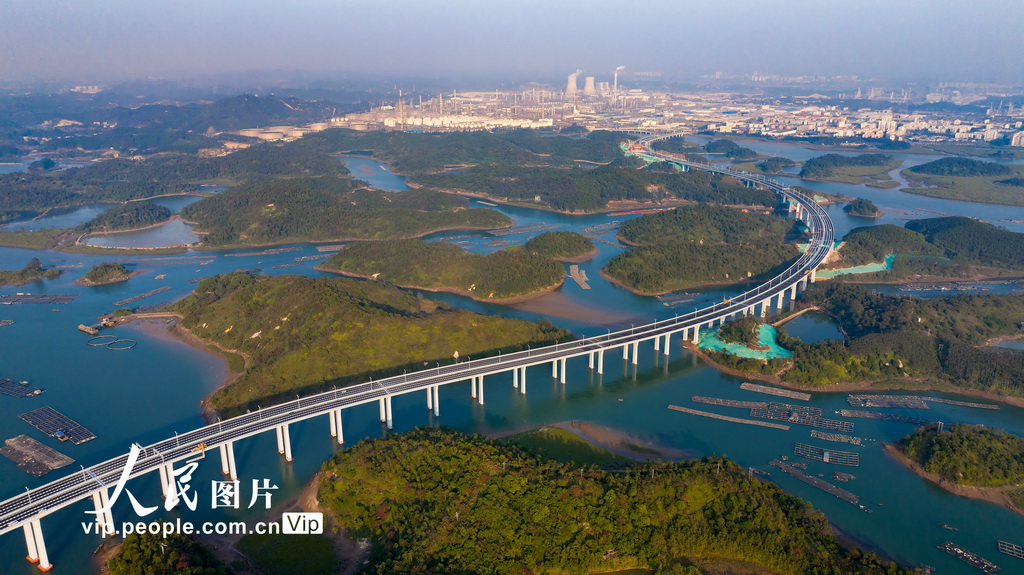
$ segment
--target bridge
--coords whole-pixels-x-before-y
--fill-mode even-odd
[[[645,136],[630,146],[631,152],[651,161],[665,161],[730,177],[771,190],[790,205],[790,211],[807,225],[811,240],[805,252],[786,270],[757,287],[725,301],[680,316],[595,337],[414,372],[313,395],[234,417],[140,448],[129,479],[157,470],[165,497],[173,488],[174,464],[195,457],[198,451],[219,450],[222,473],[232,480],[238,479],[233,443],[271,430],[276,434],[278,451],[288,461],[292,460],[289,426],[299,421],[327,416],[330,432],[339,445],[344,443],[342,411],[359,405],[377,403],[381,422],[392,428],[392,397],[414,393],[425,393],[427,409],[440,416],[439,387],[470,380],[471,396],[483,406],[486,376],[511,372],[514,388],[524,395],[527,390],[527,367],[551,364],[553,377],[565,384],[568,359],[587,356],[589,368],[604,373],[605,354],[621,352],[623,360],[637,364],[640,343],[653,342],[654,349],[668,356],[675,338],[697,342],[700,332],[742,315],[766,315],[774,304],[780,312],[786,299],[795,300],[798,291],[815,281],[815,270],[828,257],[834,242],[833,225],[824,210],[809,197],[770,178],[711,165],[687,161],[650,149],[653,142],[676,134]],[[130,453],[94,465],[0,502],[0,534],[23,529],[28,552],[27,559],[44,571],[51,569],[40,520],[77,501],[92,499],[99,529],[113,535],[114,521],[109,509],[110,491],[118,482],[129,461]]]

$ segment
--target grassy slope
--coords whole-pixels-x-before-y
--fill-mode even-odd
[[[903,170],[902,173],[907,179],[921,185],[905,188],[901,191],[933,197],[991,204],[1018,206],[1024,206],[1024,187],[997,183],[997,181],[1018,177],[1024,177],[1024,170],[1017,169],[1012,175],[958,177],[954,176],[921,174],[910,170]]]
[[[172,306],[185,315],[184,325],[198,336],[248,357],[247,369],[234,383],[216,392],[211,399],[212,407],[234,414],[258,403],[264,406],[303,394],[365,381],[368,376],[377,377],[451,361],[455,350],[464,358],[564,338],[569,335],[548,325],[476,314],[415,297],[382,283],[336,278],[309,278],[289,275],[253,281],[243,274],[230,274],[199,283],[197,293]]]

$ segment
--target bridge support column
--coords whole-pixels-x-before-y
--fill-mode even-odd
[[[513,388],[518,390],[519,386],[519,369],[518,367],[513,369]]]
[[[433,412],[435,417],[439,416],[439,385],[432,386],[433,394]]]
[[[338,432],[337,422],[336,420],[335,413],[332,409],[332,411],[328,412],[330,427],[330,437],[336,437]]]
[[[478,376],[479,383],[478,384],[478,405],[484,405],[484,380],[483,376]]]
[[[385,404],[385,398],[379,398],[379,417],[381,424],[387,421],[386,411]]]
[[[339,408],[331,414],[332,419],[335,423],[336,431],[337,431],[336,435],[337,443],[340,445],[344,443],[343,431],[342,424],[342,410]]]
[[[785,293],[784,291],[780,293],[779,292],[778,297],[777,310],[778,312],[782,312],[784,308],[784,301]]]
[[[624,344],[622,348],[623,360],[627,360],[629,357],[629,344],[627,343],[628,344]]]
[[[559,361],[561,362],[560,373],[560,383],[565,385],[566,381],[567,363],[567,358],[563,358]]]
[[[694,345],[696,346],[699,341],[700,330],[700,326],[699,325],[694,327],[693,331],[693,335],[691,340]]]
[[[385,397],[386,423],[387,427],[389,430],[393,428],[392,405],[392,399],[390,395]]]
[[[113,534],[114,528],[112,520],[112,516],[110,511],[102,512],[101,510],[105,507],[107,502],[106,489],[104,488],[99,491],[93,493],[91,497],[93,501],[97,526],[98,528],[105,536]]]
[[[791,301],[796,299],[797,292],[797,288],[798,284],[794,284],[791,288],[791,292],[790,297]]]
[[[603,348],[598,351],[597,362],[597,374],[603,374],[604,362],[604,350]]]
[[[671,334],[666,334],[664,340],[665,338],[663,349],[663,355],[668,356],[670,355]]]
[[[471,398],[473,399],[477,398],[477,388],[476,377],[474,376],[475,377],[471,377]]]
[[[588,368],[592,370],[594,368],[595,354],[596,353],[592,352],[588,354]]]
[[[638,351],[639,341],[635,341],[632,345],[633,346],[632,359],[632,364],[637,366],[638,362]]]
[[[526,366],[521,368],[517,368],[517,370],[521,370],[520,385],[520,393],[524,395],[526,394]]]
[[[277,449],[279,454],[283,455],[285,451],[284,444],[284,439],[282,427],[281,425],[275,427],[277,443]]]
[[[26,560],[32,563],[38,563],[39,558],[34,531],[33,522],[23,524],[23,530],[26,542],[27,550]]]
[[[431,386],[426,389],[426,404],[427,410],[433,410],[433,386]]]
[[[233,480],[238,480],[238,476],[236,468],[236,465],[233,448],[233,441],[225,444],[227,453],[228,467],[228,473],[229,479]]]
[[[32,542],[29,546],[29,561],[33,563],[38,563],[37,568],[43,572],[47,572],[51,570],[53,566],[49,561],[39,519],[36,519],[25,525],[26,531],[26,541],[28,542],[30,534],[32,538]]]
[[[111,509],[109,509],[110,503],[107,489],[102,489],[99,493],[101,508],[108,508],[104,515],[103,520],[106,530],[107,535],[113,535],[115,532],[114,523]]]
[[[168,490],[169,480],[167,472],[165,465],[161,464],[158,468],[160,485],[161,487],[162,497],[166,499]]]
[[[220,458],[222,470],[222,474],[226,475],[229,474],[228,457],[226,448],[227,444],[223,444],[219,446]]]
[[[660,336],[654,338],[654,351],[660,351]]]
[[[812,268],[810,271],[809,277],[810,283],[815,283],[816,281],[816,268]]]
[[[284,448],[284,454],[286,461],[290,462],[293,460],[291,447],[290,436],[289,424],[286,423],[281,425]]]
[[[552,377],[553,379],[558,377],[558,372],[559,360],[555,359],[557,360],[552,361]]]

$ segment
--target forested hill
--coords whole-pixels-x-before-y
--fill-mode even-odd
[[[1012,169],[1005,165],[992,162],[987,162],[961,157],[946,157],[910,168],[908,171],[920,174],[947,176],[992,176],[1007,175],[1013,173]]]
[[[650,569],[660,573],[697,573],[695,565],[739,559],[781,574],[900,574],[909,572],[870,555],[838,546],[824,515],[772,484],[750,478],[745,470],[721,457],[672,463],[647,463],[612,472],[527,455],[518,448],[446,430],[420,429],[369,441],[339,452],[321,473],[318,498],[327,516],[353,537],[370,539],[369,569],[378,573],[592,573],[630,569]]]
[[[1006,432],[975,425],[957,424],[945,429],[934,426],[922,427],[899,441],[898,446],[909,458],[920,464],[925,471],[938,475],[943,479],[957,484],[986,487],[1002,487],[1024,483],[1024,439]]]
[[[537,323],[478,314],[416,297],[384,283],[337,278],[309,278],[292,275],[258,279],[246,273],[238,272],[205,279],[197,285],[194,293],[169,308],[184,315],[183,325],[202,339],[246,356],[245,370],[237,380],[213,394],[210,405],[222,413],[231,415],[310,393],[390,375],[424,368],[424,364],[451,363],[454,350],[465,358],[551,343],[568,338],[570,334],[545,322]]]
[[[792,222],[776,216],[713,205],[695,204],[644,216],[628,221],[621,226],[619,236],[630,243],[643,245],[667,242],[687,242],[705,244],[726,243],[733,244],[766,241],[782,243],[786,234],[792,228]]]
[[[409,239],[405,240],[386,240],[353,244],[338,252],[322,265],[322,269],[365,276],[370,276],[399,285],[464,293],[480,300],[503,299],[526,295],[560,285],[565,279],[565,267],[546,256],[524,250],[502,250],[485,255],[468,253],[459,246],[452,244]]]
[[[511,225],[508,217],[494,210],[478,208],[466,209],[466,200],[449,194],[423,189],[394,193],[359,188],[348,178],[320,177],[262,180],[241,185],[190,205],[182,210],[182,217],[199,224],[198,229],[206,234],[204,244],[212,246],[258,244],[345,239],[375,239],[415,237],[440,229],[492,229]]]

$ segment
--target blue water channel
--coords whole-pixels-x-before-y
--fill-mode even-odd
[[[778,399],[739,389],[742,380],[720,373],[683,350],[675,340],[668,362],[648,345],[641,346],[640,363],[634,367],[610,352],[603,377],[588,370],[585,359],[569,360],[568,384],[553,382],[548,365],[529,369],[529,393],[524,396],[512,390],[510,374],[487,379],[486,406],[473,404],[466,382],[440,389],[441,417],[431,416],[421,395],[395,397],[395,433],[424,425],[445,425],[468,432],[502,433],[565,421],[586,421],[616,429],[645,442],[686,450],[694,455],[725,454],[742,465],[772,472],[770,479],[825,512],[832,523],[866,547],[911,565],[923,562],[947,572],[964,572],[963,564],[934,547],[948,538],[997,562],[1008,573],[1024,565],[995,551],[996,538],[1023,543],[1024,518],[995,505],[953,496],[914,475],[887,455],[880,446],[913,431],[909,424],[854,418],[854,435],[868,440],[862,448],[812,439],[808,427],[794,426],[788,431],[753,427],[669,411],[669,404],[749,418],[745,410],[693,403],[693,394],[761,402]],[[222,383],[227,373],[223,359],[169,337],[162,322],[122,326],[111,333],[138,341],[136,348],[121,352],[85,345],[89,337],[74,328],[118,307],[115,302],[165,286],[172,289],[130,304],[136,306],[172,301],[190,293],[196,279],[239,269],[258,269],[269,274],[327,275],[312,268],[321,261],[298,259],[326,255],[311,244],[297,244],[294,251],[268,253],[265,248],[190,252],[177,256],[101,256],[0,248],[0,269],[18,269],[33,256],[67,271],[60,278],[0,289],[0,294],[81,294],[71,304],[0,305],[0,318],[15,322],[0,328],[0,377],[27,381],[46,390],[41,396],[29,398],[0,397],[0,439],[26,434],[76,459],[75,464],[38,479],[26,475],[5,459],[0,459],[0,498],[11,496],[126,451],[133,441],[144,445],[203,425],[199,401]],[[569,280],[555,295],[557,304],[539,312],[528,304],[514,307],[478,302],[450,294],[423,294],[476,311],[530,319],[545,317],[583,337],[680,314],[736,293],[743,288],[701,290],[677,308],[658,298],[637,296],[602,279],[598,271],[623,248],[598,241],[599,254],[579,267],[590,277],[590,291]],[[279,486],[269,518],[279,519],[281,506],[296,496],[334,450],[326,416],[290,427],[295,460],[288,464],[278,455],[272,433],[236,443],[236,456],[244,490],[250,480],[266,478]],[[766,466],[770,459],[792,454],[795,441],[860,453],[861,465],[847,469],[809,460],[807,473],[831,480],[832,470],[851,472],[858,478],[841,486],[859,495],[867,511],[830,496]],[[81,572],[101,539],[80,530],[90,504],[82,502],[42,519],[51,561],[63,572]],[[1024,410],[1006,406],[991,411],[935,403],[929,411],[896,409],[891,412],[951,422],[980,423],[1024,435]],[[49,404],[91,430],[99,437],[80,446],[58,443],[21,421],[17,415]],[[577,231],[638,216],[572,216],[518,207],[496,206],[519,226],[542,224]],[[73,284],[94,262],[120,260],[139,275],[126,282],[89,288]],[[374,404],[345,411],[344,428],[348,443],[385,434]],[[806,314],[786,326],[788,332],[809,342],[842,336],[827,316]],[[20,531],[0,536],[0,562],[8,573],[35,573],[35,568],[24,561],[25,547]],[[201,498],[199,509],[165,514],[193,521],[258,520],[264,512],[212,510]],[[476,254],[503,248],[485,245],[496,238],[482,233],[441,232],[432,238],[457,242]],[[142,504],[155,505],[161,501],[155,473],[128,483]],[[213,453],[202,461],[192,484],[209,498],[208,481],[220,478],[218,457]],[[818,393],[806,404],[821,408],[828,419],[847,406],[846,393]],[[136,520],[124,497],[113,510],[117,521]],[[943,202],[902,193],[899,204],[913,211],[913,201]],[[843,194],[857,196],[860,191],[895,193],[843,185]],[[853,227],[850,217],[830,211],[844,230]],[[965,204],[963,215],[986,212],[990,207]],[[536,232],[502,236],[511,243],[520,243]],[[615,244],[614,231],[597,236]],[[942,529],[944,523],[960,531]]]

